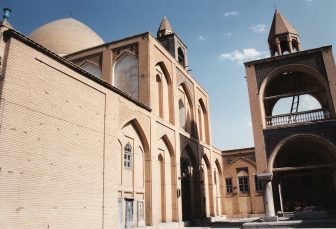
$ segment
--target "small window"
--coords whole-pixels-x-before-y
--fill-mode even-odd
[[[233,191],[232,180],[231,176],[230,178],[226,178],[226,192],[228,193],[232,193]]]
[[[255,175],[254,177],[255,187],[255,191],[258,192],[262,192],[263,191],[262,184],[261,180]]]
[[[131,143],[127,143],[125,147],[124,148],[124,167],[128,169],[131,169],[131,164],[132,158],[131,160],[132,156],[131,158],[132,154],[132,148],[130,144]]]
[[[242,177],[238,177],[239,185],[239,191],[244,193],[249,192],[249,181],[248,176],[240,176]]]

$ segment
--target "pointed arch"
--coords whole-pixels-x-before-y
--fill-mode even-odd
[[[176,193],[177,187],[177,182],[176,184],[177,179],[176,162],[176,155],[174,151],[174,148],[170,140],[166,134],[165,134],[159,139],[165,147],[162,147],[161,152],[165,154],[164,158],[165,174],[162,178],[166,186],[161,186],[161,192],[164,187],[164,193],[161,194],[161,197],[164,197],[166,203],[164,203],[164,210],[162,216],[162,221],[178,221],[178,213],[176,210],[178,206],[178,202]]]
[[[156,90],[158,94],[154,100],[158,102],[158,106],[159,116],[164,119],[172,123],[174,122],[173,113],[173,104],[174,104],[173,100],[174,98],[173,93],[172,80],[170,75],[163,61],[159,61],[155,66],[156,70],[157,70],[156,79]]]
[[[175,153],[174,148],[170,140],[166,134],[164,134],[161,138],[167,147],[169,151],[170,155],[171,156],[175,156]]]
[[[121,130],[122,129],[131,125],[138,136],[138,138],[142,144],[144,156],[140,156],[143,158],[143,162],[144,182],[144,187],[145,191],[144,195],[145,205],[145,212],[147,212],[145,215],[145,219],[146,225],[152,225],[153,221],[152,212],[152,177],[151,179],[152,171],[151,154],[148,139],[141,125],[138,120],[139,119],[133,118],[128,121],[124,122],[121,126]],[[136,175],[133,172],[133,176]]]
[[[136,99],[140,98],[139,97],[139,62],[137,57],[133,55],[128,53],[124,53],[118,58],[114,64],[113,69],[112,85],[123,91],[131,96]]]
[[[139,135],[141,141],[144,148],[144,153],[146,154],[150,154],[149,145],[146,135],[137,118],[134,118],[130,120],[123,123],[121,127],[122,130],[125,126],[126,126],[130,124],[132,125]]]
[[[193,100],[192,100],[190,91],[187,86],[185,82],[184,82],[179,85],[178,90],[179,90],[178,101],[179,113],[180,127],[186,131],[187,132],[191,134],[193,133],[193,128],[192,124],[194,120],[194,111]]]
[[[240,160],[244,161],[249,164],[250,164],[254,167],[256,168],[256,163],[252,161],[247,158],[243,157],[240,157],[233,159],[228,166],[229,167],[231,166],[236,162]]]
[[[209,123],[208,112],[204,102],[202,98],[201,97],[198,101],[199,105],[199,109],[200,109],[198,113],[199,117],[198,125],[200,130],[199,133],[201,141],[202,140],[208,144],[209,144],[210,139],[209,136]]]

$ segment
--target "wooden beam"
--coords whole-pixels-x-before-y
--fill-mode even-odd
[[[305,170],[320,169],[329,168],[333,168],[336,166],[333,164],[322,164],[318,165],[313,165],[305,166],[289,167],[273,168],[273,172],[281,172],[296,171]]]
[[[317,92],[321,92],[325,90],[322,88],[317,88],[319,89],[314,89],[306,91],[304,91],[297,93],[290,93],[278,95],[273,96],[269,96],[262,98],[265,100],[279,99],[282,98],[291,97],[297,95],[312,94]]]

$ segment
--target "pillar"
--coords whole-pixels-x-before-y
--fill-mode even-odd
[[[274,203],[273,199],[272,182],[271,180],[265,180],[264,183],[264,196],[265,208],[265,212],[266,216],[271,216],[271,217],[275,216]]]
[[[274,204],[272,186],[272,182],[273,174],[271,173],[259,173],[261,174],[257,174],[258,179],[262,180],[264,185],[263,187],[264,189],[264,200],[265,212],[265,216],[263,219],[263,221],[270,222],[279,220],[277,219],[279,218],[275,215]]]

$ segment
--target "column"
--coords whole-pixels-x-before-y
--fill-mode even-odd
[[[262,180],[264,185],[263,187],[264,189],[264,200],[265,212],[265,216],[263,219],[263,221],[268,222],[277,221],[278,219],[279,218],[275,215],[274,204],[272,186],[272,182],[273,174],[271,173],[259,173],[261,174],[257,174],[258,179]]]
[[[264,183],[264,194],[265,212],[266,216],[275,216],[274,203],[273,199],[272,182],[271,180],[265,180]]]

